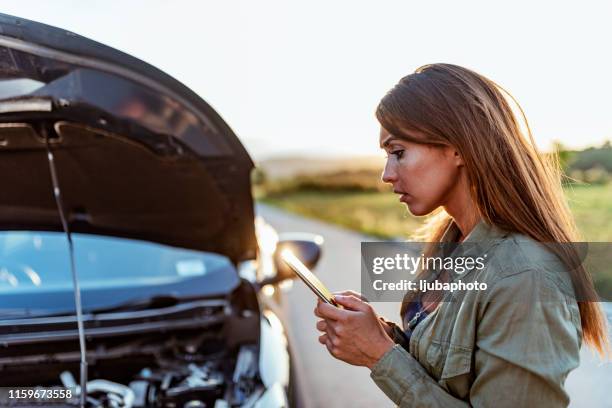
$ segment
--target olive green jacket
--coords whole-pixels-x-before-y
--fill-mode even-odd
[[[400,407],[560,407],[569,405],[569,398],[563,387],[568,373],[579,365],[579,352],[582,340],[581,321],[568,270],[550,251],[524,235],[506,232],[480,221],[463,242],[472,243],[470,249],[457,248],[451,256],[478,256],[487,253],[487,261],[483,269],[464,272],[460,278],[464,282],[487,282],[487,291],[468,291],[452,294],[452,301],[443,301],[415,328],[408,344],[397,344],[384,355],[371,370],[371,377],[389,398]],[[457,235],[459,229],[453,223],[442,240],[448,240]]]

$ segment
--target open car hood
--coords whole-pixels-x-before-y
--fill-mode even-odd
[[[232,130],[204,100],[178,81],[152,66],[131,56],[70,32],[38,23],[0,14],[0,171],[4,176],[3,191],[0,197],[0,229],[39,230],[63,230],[53,191],[48,152],[53,153],[64,208],[71,231],[139,239],[192,249],[220,253],[235,261],[254,257],[256,247],[250,178],[253,162]]]

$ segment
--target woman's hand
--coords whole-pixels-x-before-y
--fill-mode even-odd
[[[333,295],[336,296],[351,296],[361,300],[364,302],[369,303],[368,299],[366,298],[360,293],[350,290],[346,290],[341,292],[334,292]],[[387,335],[392,338],[392,332],[393,328],[385,319],[379,316],[378,318],[384,329]]]
[[[386,332],[383,322],[379,319],[371,306],[354,293],[349,293],[341,295],[335,295],[334,300],[346,309],[342,309],[319,301],[315,310],[315,315],[324,319],[317,323],[317,330],[324,332],[319,338],[319,342],[325,345],[332,356],[350,364],[372,368],[381,357],[395,344]]]

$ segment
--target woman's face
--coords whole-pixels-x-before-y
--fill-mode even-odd
[[[455,150],[450,147],[440,147],[415,143],[397,138],[381,127],[380,138],[380,145],[387,153],[387,159],[382,178],[384,182],[392,184],[394,192],[400,196],[399,200],[407,205],[410,212],[416,216],[427,215],[439,207],[447,205],[457,193],[460,173],[460,167],[464,164]]]

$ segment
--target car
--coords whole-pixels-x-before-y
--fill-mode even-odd
[[[282,284],[295,276],[279,258],[279,250],[290,248],[308,267],[315,267],[321,253],[322,237],[310,234],[279,235],[255,213],[251,187],[253,161],[231,128],[202,98],[175,79],[139,59],[66,30],[7,15],[0,15],[0,171],[5,175],[0,203],[0,375],[3,387],[58,391],[50,397],[89,407],[282,407],[299,405],[294,358],[282,320]],[[1,405],[10,401],[3,391]]]

